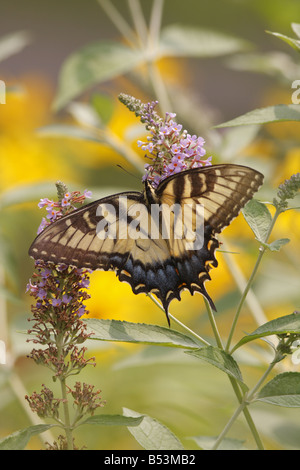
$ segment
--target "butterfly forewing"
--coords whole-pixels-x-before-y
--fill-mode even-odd
[[[161,201],[170,204],[177,202],[184,204],[191,203],[203,205],[205,223],[210,225],[213,229],[215,233],[219,233],[233,220],[262,184],[264,175],[254,170],[245,166],[229,164],[222,164],[209,167],[188,170],[173,176],[163,181],[157,189],[157,194]],[[176,184],[179,177],[181,180],[181,184]]]
[[[121,234],[123,238],[101,235],[107,231],[109,225],[110,233],[118,235],[119,209],[118,204],[121,196],[125,196],[130,203],[135,203],[140,201],[142,193],[134,192],[127,193],[122,193],[93,202],[63,217],[46,228],[35,240],[30,248],[29,253],[33,258],[47,261],[51,261],[56,264],[60,263],[93,269],[111,269],[114,264],[116,269],[121,262],[121,258],[125,258],[131,250],[130,242],[131,240]],[[100,224],[103,218],[99,210],[99,206],[106,210],[105,216],[107,221],[113,221],[109,224]],[[122,251],[118,244],[122,243]]]

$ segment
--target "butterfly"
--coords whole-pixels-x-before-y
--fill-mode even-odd
[[[34,259],[70,265],[83,268],[115,271],[120,281],[128,282],[134,294],[145,293],[153,293],[161,301],[169,324],[168,307],[173,298],[180,300],[182,290],[187,289],[192,295],[198,291],[207,299],[214,310],[215,306],[204,285],[210,278],[209,270],[218,265],[215,252],[220,245],[216,235],[228,226],[263,183],[263,174],[246,166],[231,164],[216,165],[182,171],[166,178],[155,188],[146,179],[143,192],[132,191],[115,194],[90,203],[59,219],[47,227],[36,238],[30,248],[29,253]],[[201,230],[196,228],[199,206],[201,210]],[[131,228],[131,236],[127,236]]]

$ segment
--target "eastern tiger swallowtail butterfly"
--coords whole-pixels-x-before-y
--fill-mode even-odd
[[[30,248],[29,253],[34,259],[66,264],[88,269],[114,270],[120,281],[128,282],[135,294],[144,293],[154,293],[162,303],[169,323],[168,308],[173,298],[180,300],[181,290],[188,289],[192,295],[199,291],[209,302],[213,309],[216,309],[204,286],[205,281],[210,279],[209,270],[218,265],[214,251],[220,246],[216,236],[233,220],[262,184],[264,175],[246,166],[230,164],[220,164],[207,167],[187,170],[173,175],[165,179],[154,189],[146,179],[144,192],[126,192],[112,195],[93,202],[76,210],[53,223],[37,236]],[[195,204],[203,206],[203,240],[200,248],[187,249],[188,240],[183,229],[181,238],[175,237],[174,228],[169,233],[169,237],[163,237],[160,228],[158,237],[154,238],[147,234],[133,238],[124,236],[124,227],[118,231],[126,214],[127,225],[134,220],[130,212],[136,204],[141,205],[143,218],[146,226],[153,224],[153,215],[150,210],[152,204],[161,205],[160,222],[166,217],[165,208],[178,204],[181,208],[184,204],[193,205],[190,221],[195,220]],[[109,224],[101,224],[103,220],[107,221],[109,215],[114,215],[114,221]],[[108,208],[108,212],[99,214],[99,206]],[[108,226],[115,235],[115,237],[107,236]],[[123,205],[122,200],[126,200],[126,209]]]

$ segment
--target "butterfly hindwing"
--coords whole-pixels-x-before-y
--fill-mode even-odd
[[[182,172],[164,180],[158,187],[155,193],[161,204],[173,205],[180,204],[184,213],[184,205],[189,205],[192,209],[186,213],[190,216],[183,217],[182,238],[176,238],[174,229],[168,241],[170,254],[181,281],[175,290],[180,294],[181,290],[186,289],[192,293],[199,292],[207,298],[212,308],[215,308],[213,303],[204,286],[205,282],[210,279],[209,271],[213,267],[217,267],[218,263],[215,256],[215,251],[220,245],[215,235],[223,230],[231,222],[259,188],[263,181],[263,174],[244,166],[227,164],[189,170]],[[203,207],[201,213],[203,220],[203,224],[201,236],[199,243],[195,243],[195,250],[184,235],[186,226],[194,229],[195,214],[199,210],[199,206]],[[173,298],[177,295],[171,295],[165,300],[168,305],[168,300]]]

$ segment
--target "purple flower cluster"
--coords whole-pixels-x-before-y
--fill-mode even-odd
[[[65,314],[74,315],[78,318],[87,313],[86,309],[82,301],[90,297],[83,291],[89,287],[89,270],[76,268],[62,264],[53,266],[50,269],[49,264],[39,261],[35,261],[36,270],[33,275],[34,281],[30,280],[27,286],[26,292],[29,292],[36,300],[35,309],[40,309],[41,311],[48,312],[49,316]]]
[[[66,379],[72,375],[76,375],[88,365],[95,365],[95,357],[85,358],[87,349],[83,344],[91,335],[87,330],[87,325],[81,317],[88,314],[84,303],[90,296],[86,290],[89,286],[89,276],[90,270],[82,268],[38,260],[35,264],[35,270],[27,286],[27,291],[35,300],[35,304],[31,306],[32,316],[29,320],[33,326],[27,331],[30,336],[28,340],[41,347],[36,346],[31,351],[28,357],[34,360],[35,364],[47,366],[51,371],[53,380],[61,381],[62,398],[55,398],[53,392],[44,385],[40,394],[35,392],[30,396],[25,396],[32,411],[37,413],[40,417],[52,419],[57,422],[65,429],[66,437],[60,436],[48,449],[67,449],[76,448],[70,435],[71,431],[85,415],[94,414],[95,409],[103,405],[99,395],[100,391],[94,391],[94,386],[76,382],[75,389],[66,386]],[[81,203],[92,194],[88,191],[69,193],[63,183],[57,182],[58,203],[46,198],[40,200],[39,207],[46,208],[47,214],[39,228],[39,232],[58,219],[76,208],[74,204]],[[67,394],[72,396],[73,405],[75,409],[73,425],[71,427],[68,415]]]
[[[166,113],[165,119],[160,118],[154,110],[157,102],[152,102],[144,105],[144,109],[140,116],[142,122],[146,123],[146,129],[150,131],[151,135],[147,137],[147,142],[138,141],[138,146],[147,152],[146,157],[152,159],[151,163],[145,165],[145,174],[142,180],[150,180],[155,188],[164,179],[172,175],[185,170],[205,166],[211,165],[211,157],[204,158],[206,151],[203,146],[205,142],[203,138],[195,135],[191,135],[179,124],[174,120],[176,113]]]
[[[164,119],[156,113],[155,108],[158,102],[154,101],[144,104],[138,99],[126,94],[119,94],[119,100],[143,122],[147,130],[152,134],[147,137],[147,142],[138,141],[138,146],[148,153],[144,156],[152,161],[145,165],[145,174],[142,181],[149,180],[154,187],[157,187],[160,182],[166,178],[179,172],[190,169],[197,168],[204,166],[210,166],[212,157],[204,158],[206,151],[203,146],[205,142],[203,138],[195,135],[191,135],[178,124],[174,119],[176,114],[167,112]]]
[[[44,216],[38,230],[38,234],[44,230],[46,226],[50,225],[54,221],[72,211],[76,208],[75,204],[79,204],[83,203],[86,198],[90,198],[92,194],[91,191],[85,190],[83,194],[78,191],[64,193],[63,197],[58,201],[54,201],[47,198],[40,199],[38,206],[40,208],[46,208],[47,214],[46,219]]]
[[[35,315],[40,312],[42,319],[47,317],[52,318],[69,315],[78,319],[87,312],[82,301],[90,297],[85,291],[89,286],[89,269],[81,269],[63,264],[54,265],[52,262],[43,262],[39,260],[35,262],[35,271],[27,286],[26,292],[29,292],[36,300],[35,307],[32,307]],[[91,198],[91,192],[86,190],[82,195],[79,191],[67,192],[65,186],[61,183],[57,183],[58,195],[58,202],[45,198],[41,199],[37,206],[40,208],[46,208],[47,214],[46,218],[43,218],[38,230],[38,233],[57,220],[75,209],[77,204],[82,204],[86,198]]]

